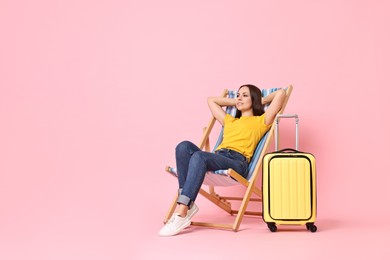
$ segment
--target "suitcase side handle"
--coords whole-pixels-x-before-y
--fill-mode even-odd
[[[277,114],[276,117],[275,122],[276,120],[275,135],[275,151],[278,151],[279,130],[279,122],[280,118],[295,118],[295,121],[296,125],[295,129],[296,137],[295,135],[296,149],[294,150],[298,150],[299,146],[298,143],[299,145],[298,136],[299,138],[298,128],[299,118],[297,114]]]

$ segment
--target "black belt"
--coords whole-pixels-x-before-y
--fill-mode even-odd
[[[241,153],[234,150],[225,148],[220,148],[222,149],[218,149],[218,150],[214,152],[216,153],[220,152],[218,151],[230,153],[232,154],[239,155],[243,159],[248,162],[249,162],[247,158],[242,154]]]

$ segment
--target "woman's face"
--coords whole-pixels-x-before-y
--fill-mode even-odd
[[[236,105],[237,109],[241,111],[241,112],[250,111],[252,110],[252,102],[249,88],[244,86],[239,89],[236,100]]]

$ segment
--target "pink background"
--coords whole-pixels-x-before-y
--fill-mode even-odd
[[[242,0],[238,1],[123,1],[83,0],[57,1],[45,0],[27,1],[1,0],[0,6],[0,259],[183,259],[234,259],[254,256],[272,259],[286,258],[295,259],[345,258],[354,259],[389,259],[390,251],[385,238],[390,230],[389,189],[389,98],[390,47],[389,18],[390,2],[385,0],[269,1]],[[220,94],[224,88],[235,88],[246,82],[265,88],[286,86],[291,83],[295,88],[286,112],[300,114],[300,149],[316,155],[318,178],[318,232],[313,235],[300,227],[289,228],[277,233],[271,233],[259,218],[244,218],[240,232],[192,228],[177,237],[159,238],[157,233],[177,187],[176,181],[162,171],[167,164],[174,165],[174,148],[178,142],[187,139],[197,143],[209,118],[206,96]],[[229,217],[199,196],[200,211],[195,219],[230,221]],[[286,122],[282,126],[282,146],[293,146],[293,127]]]

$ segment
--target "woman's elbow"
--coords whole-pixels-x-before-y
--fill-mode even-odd
[[[281,89],[277,91],[275,97],[276,98],[279,100],[284,100],[284,99],[286,96],[286,91],[283,89]]]
[[[280,95],[284,95],[285,97],[286,93],[285,89],[279,89],[278,91],[277,89],[277,94]]]
[[[209,104],[213,103],[216,103],[215,98],[216,97],[211,97],[213,96],[207,98],[207,103]]]

